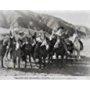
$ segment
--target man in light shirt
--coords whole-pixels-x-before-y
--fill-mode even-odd
[[[41,39],[42,36],[40,32],[36,39],[36,41],[40,42],[41,44],[42,42],[42,37]]]

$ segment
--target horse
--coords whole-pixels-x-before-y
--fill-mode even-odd
[[[1,63],[1,67],[4,68],[4,63],[3,62],[7,49],[8,42],[5,38],[5,41],[4,39],[0,41],[0,51]]]
[[[57,40],[57,36],[55,35],[51,35],[50,38],[47,38],[46,36],[46,40],[49,46],[48,53],[48,58],[50,61],[51,63],[52,57],[54,54],[54,46]]]
[[[36,39],[37,41],[36,41],[36,45],[34,50],[34,58],[39,60],[38,64],[39,63],[39,68],[41,69],[43,65],[43,68],[45,68],[46,65],[46,59],[48,54],[49,45],[48,45],[47,41],[44,35],[44,38],[42,42],[40,42],[41,40],[38,39],[38,40]],[[39,40],[39,41],[38,41]]]
[[[1,63],[2,69],[4,67],[4,63],[3,60],[6,59],[4,60],[9,59],[7,57],[9,52],[9,48],[10,42],[8,41],[10,41],[8,37],[4,36],[6,37],[2,39],[4,40],[1,40],[0,45],[0,53],[1,59]]]
[[[13,46],[14,46],[13,49],[12,54],[12,58],[14,65],[14,69],[16,66],[17,60],[18,62],[18,68],[20,68],[20,62],[23,61],[25,62],[25,69],[27,65],[27,56],[29,55],[30,55],[29,48],[30,50],[30,47],[28,43],[28,42],[21,40],[23,39],[18,39]],[[31,66],[31,61],[30,64]],[[29,56],[29,57],[30,57],[30,56]]]
[[[1,56],[1,66],[4,67],[3,62],[4,57],[6,59],[8,59],[8,55],[10,52],[10,59],[14,60],[13,59],[13,55],[14,56],[16,55],[12,53],[15,52],[15,44],[16,40],[15,42],[15,37],[8,37],[10,38],[3,39],[1,47],[1,54],[0,52]]]
[[[76,51],[76,58],[77,60],[81,59],[80,53],[83,49],[83,44],[81,40],[76,38],[74,42],[74,54]]]
[[[66,53],[65,54],[66,59],[68,59],[68,57],[71,57],[73,53],[74,49],[74,45],[72,41],[68,40],[68,37],[66,40],[64,37],[63,42],[63,47],[66,49],[64,49]]]
[[[59,55],[60,55],[62,60],[64,59],[64,56],[68,54],[66,45],[64,39],[62,37],[58,37],[56,42],[54,46],[54,51],[56,54],[56,58],[59,59]]]
[[[82,41],[81,41],[77,35],[78,34],[74,34],[73,36],[68,39],[71,40],[73,44],[73,50],[74,56],[76,56],[77,61],[78,60],[82,57],[80,57],[80,52],[84,49]],[[75,54],[75,52],[76,52],[76,53]]]
[[[32,49],[33,50],[32,44],[32,40],[31,37],[26,37],[26,39],[23,44],[21,48],[21,49],[23,53],[22,58],[25,62],[25,67],[26,69],[27,60],[27,56],[29,56],[29,60],[31,68],[32,68],[31,56],[33,56],[32,51],[33,53]]]
[[[26,68],[27,67],[27,60],[29,58],[30,67],[32,68],[31,56],[33,58],[34,61],[36,60],[34,59],[34,48],[35,48],[35,44],[37,43],[35,42],[35,35],[31,36],[29,35],[29,36],[25,36],[25,37],[21,38],[18,39],[18,42],[16,42],[16,47],[17,47],[16,53],[17,52],[16,55],[17,55],[17,57],[19,57],[19,60],[18,60],[19,62],[18,63],[20,64],[20,62],[21,60],[25,62],[25,67],[24,68]],[[14,62],[16,59],[14,59]],[[20,65],[19,65],[19,68],[20,68]],[[15,57],[14,58],[15,58]]]
[[[39,67],[40,69],[42,64],[42,60],[41,53],[42,53],[40,49],[41,42],[40,44],[40,42],[36,42],[36,44],[34,50],[34,56],[33,56],[36,62],[36,59],[40,60],[38,61],[39,65]]]
[[[8,41],[6,53],[5,57],[6,56],[7,57],[10,52],[10,58],[13,62],[13,67],[16,68],[17,61],[18,59],[18,68],[20,68],[20,63],[22,54],[21,45],[20,39],[16,40],[17,39],[13,36],[9,36]]]
[[[14,66],[12,67],[16,68],[16,63],[17,65],[18,64],[18,68],[20,68],[20,62],[22,58],[22,54],[21,45],[20,39],[16,40],[16,41],[14,45],[13,45],[12,58]],[[18,63],[17,63],[17,62],[18,62]]]
[[[9,36],[8,41],[8,46],[7,47],[6,58],[10,52],[10,59],[14,58],[13,57],[13,53],[12,52],[14,51],[15,47],[15,43],[16,41],[14,36]]]

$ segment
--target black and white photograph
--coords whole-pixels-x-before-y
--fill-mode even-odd
[[[84,78],[86,79],[90,79],[90,11],[88,10],[85,11],[81,10],[80,11],[66,10],[61,11],[59,10],[42,10],[44,11],[36,10],[0,10],[0,79],[71,79],[75,79],[79,78],[80,79]]]

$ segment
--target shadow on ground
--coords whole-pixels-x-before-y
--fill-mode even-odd
[[[39,73],[52,74],[60,74],[61,75],[62,74],[68,76],[66,75],[77,76],[90,76],[90,58],[88,57],[82,56],[82,59],[78,61],[76,60],[72,61],[72,60],[67,61],[63,63],[63,67],[59,61],[50,65],[46,65],[48,66],[44,69],[32,68],[34,69],[28,68],[24,69],[26,68],[22,68],[18,69],[18,68],[13,70],[18,71],[19,71],[27,73],[36,73],[41,74]]]

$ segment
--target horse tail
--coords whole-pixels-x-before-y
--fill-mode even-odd
[[[79,40],[80,46],[80,50],[83,50],[84,47],[82,42],[83,41]]]

